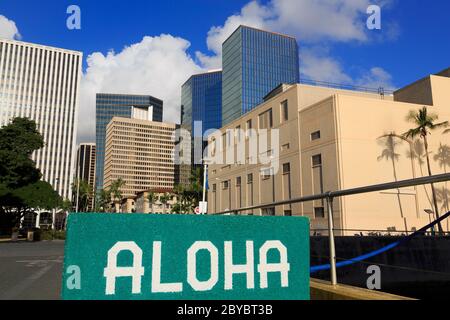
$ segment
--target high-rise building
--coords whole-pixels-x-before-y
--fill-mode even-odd
[[[79,99],[79,94],[82,60],[82,53],[74,51],[11,40],[0,39],[0,126],[6,125],[13,117],[27,117],[36,121],[39,132],[43,135],[45,146],[33,153],[32,158],[43,175],[43,180],[49,182],[61,196],[67,199],[71,198],[71,186],[73,179],[73,171],[75,164],[75,148]]]
[[[201,164],[203,147],[195,148],[195,143],[199,146],[203,146],[203,135],[207,130],[214,129],[218,129],[221,127],[222,109],[222,72],[220,71],[212,71],[191,76],[182,86],[181,103],[181,127],[189,132],[191,136],[191,145],[189,159],[191,164],[183,164],[179,166],[179,171],[180,181],[183,185],[189,183],[189,178],[193,164]],[[188,152],[189,149],[184,148],[184,152]],[[194,128],[194,122],[198,124]]]
[[[181,117],[181,123],[182,127],[187,129],[192,132],[195,121],[202,121],[202,134],[209,129],[218,129],[221,127],[222,109],[222,71],[212,71],[210,72],[204,73],[191,76],[182,86],[181,105],[182,114]]]
[[[113,117],[107,127],[106,133],[105,172],[103,187],[107,188],[117,179],[122,178],[125,184],[121,191],[124,198],[135,196],[138,193],[150,189],[160,188],[169,189],[173,189],[175,181],[175,174],[174,153],[175,141],[174,132],[178,125],[132,118],[117,117]]]
[[[77,154],[76,171],[75,173],[76,177],[79,181],[83,181],[87,182],[92,189],[95,187],[95,171],[96,147],[94,143],[83,143],[78,146]],[[94,208],[93,198],[89,196],[87,210],[92,212]],[[74,193],[76,194],[76,190]]]
[[[104,174],[105,148],[106,138],[106,127],[113,117],[124,117],[131,118],[133,112],[139,113],[147,111],[148,117],[155,121],[162,122],[163,110],[163,101],[154,97],[146,95],[111,94],[110,94],[100,93],[96,95],[96,146],[97,150],[96,159],[96,189],[102,188],[103,184]]]
[[[240,25],[223,44],[223,52],[222,65],[223,69],[222,92],[222,125],[226,125],[252,109],[263,102],[263,97],[282,83],[292,84],[299,82],[299,58],[298,45],[295,38],[288,36]]]

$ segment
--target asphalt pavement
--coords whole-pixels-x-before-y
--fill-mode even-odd
[[[53,240],[55,241],[29,242],[0,242],[0,300],[55,300],[60,299],[61,284],[64,250],[64,241]]]

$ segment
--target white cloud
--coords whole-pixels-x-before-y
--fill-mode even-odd
[[[118,53],[110,51],[106,56],[98,51],[86,57],[88,66],[82,80],[78,138],[79,142],[95,140],[95,93],[103,93],[148,94],[164,100],[164,121],[171,122],[179,122],[181,86],[191,75],[203,71],[186,52],[190,45],[188,41],[168,35],[161,35],[154,37],[144,37],[142,41],[127,47]]]
[[[2,15],[0,15],[0,38],[13,39],[18,39],[22,38],[17,27],[14,21],[10,20],[6,17]]]
[[[335,58],[331,56],[325,44],[340,42],[355,42],[363,44],[371,40],[380,42],[380,34],[370,36],[366,26],[367,15],[366,11],[369,5],[376,3],[386,9],[392,6],[394,0],[381,0],[377,1],[361,0],[271,0],[266,5],[254,0],[242,8],[240,12],[229,17],[222,26],[214,26],[208,31],[207,42],[210,55],[196,51],[196,56],[200,64],[206,68],[221,68],[222,43],[241,24],[291,35],[296,37],[300,44],[301,52],[300,70],[303,77],[316,80],[357,85],[378,86],[382,85],[392,87],[392,78],[386,71],[379,67],[373,67],[368,70],[363,70],[354,78],[345,72],[341,63]],[[398,33],[398,25],[390,24],[395,27],[385,30],[384,38],[393,39]]]
[[[342,66],[340,62],[326,54],[320,52],[320,50],[314,49],[304,49],[301,53],[300,66],[301,76],[304,78],[336,83],[345,83],[349,84],[353,81],[351,77],[345,73]]]
[[[392,77],[387,71],[380,67],[373,67],[368,70],[363,68],[359,68],[353,77],[348,74],[340,61],[330,56],[328,50],[324,50],[319,48],[302,49],[300,64],[301,75],[303,78],[310,79],[338,84],[343,84],[376,89],[380,87],[387,89],[391,89],[395,88]]]
[[[372,88],[379,88],[381,87],[387,89],[394,89],[395,87],[392,81],[392,77],[387,71],[380,67],[374,67],[367,71],[361,76],[354,81],[356,85]]]
[[[110,52],[105,56],[101,53],[94,53],[88,56],[88,68],[82,80],[82,96],[79,129],[79,141],[93,140],[95,124],[95,93],[102,92],[150,94],[164,100],[164,121],[179,122],[179,110],[181,86],[192,74],[209,69],[221,68],[222,43],[241,24],[296,36],[300,44],[301,52],[301,72],[302,76],[316,80],[367,86],[392,86],[392,79],[388,72],[377,66],[370,66],[366,70],[359,68],[359,73],[351,76],[344,71],[343,64],[331,54],[327,46],[337,42],[354,42],[361,44],[381,39],[377,36],[372,36],[366,29],[367,7],[374,2],[387,9],[392,6],[393,0],[271,0],[263,4],[259,1],[253,0],[246,5],[237,13],[227,18],[223,25],[210,27],[206,40],[209,52],[195,52],[195,62],[186,52],[190,44],[187,40],[167,35],[148,37],[118,53]]]
[[[240,12],[229,17],[222,26],[214,26],[209,30],[207,40],[208,49],[214,54],[213,59],[215,55],[221,56],[222,42],[241,24],[288,34],[294,36],[302,43],[316,43],[326,40],[336,42],[357,41],[364,42],[368,40],[366,25],[367,16],[366,11],[372,1],[366,0],[272,0],[265,5],[254,0],[243,7]],[[206,65],[212,61],[203,54],[197,53],[198,60]],[[387,6],[392,0],[385,0],[380,6]]]

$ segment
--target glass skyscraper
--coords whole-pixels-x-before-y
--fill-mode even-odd
[[[196,159],[198,163],[203,158],[199,148],[194,155],[194,140],[201,145],[207,144],[202,142],[203,134],[210,129],[220,129],[222,121],[222,71],[212,71],[191,76],[182,86],[181,107],[181,127],[187,130],[191,133],[192,143],[191,162],[193,165]],[[202,131],[195,131],[194,124],[197,121],[202,123]],[[185,174],[180,174],[182,179],[185,177]]]
[[[289,84],[299,82],[299,58],[298,45],[295,38],[288,36],[240,25],[234,32],[223,44],[223,52],[222,113],[222,126],[231,122],[263,102],[263,97],[283,82]]]
[[[191,76],[182,86],[181,107],[182,112],[181,117],[181,126],[191,131],[193,130],[194,121],[202,121],[202,134],[209,129],[218,129],[221,127],[222,109],[222,71],[214,71]]]
[[[96,95],[96,189],[103,188],[105,151],[106,135],[106,128],[108,124],[114,116],[131,118],[132,112],[132,108],[135,107],[146,109],[153,107],[153,121],[162,122],[163,110],[163,101],[154,97],[146,95],[111,94],[100,93]]]

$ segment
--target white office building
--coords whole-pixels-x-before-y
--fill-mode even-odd
[[[17,41],[0,39],[0,126],[4,126],[14,117],[27,117],[36,121],[39,130],[44,137],[45,147],[33,153],[33,158],[43,175],[43,180],[51,183],[61,196],[70,200],[75,162],[75,154],[80,82],[82,66],[82,53],[68,50],[33,44]]]

